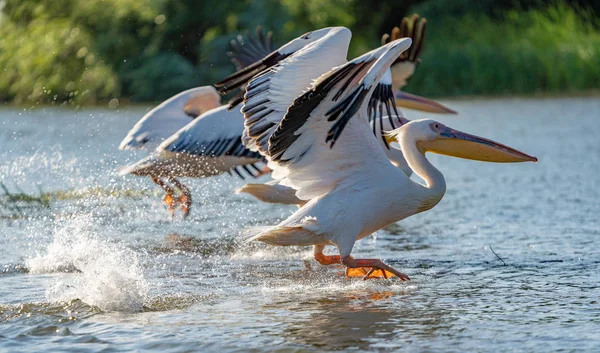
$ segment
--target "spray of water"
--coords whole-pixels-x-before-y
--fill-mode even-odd
[[[66,221],[55,230],[53,241],[48,246],[44,254],[40,254],[26,261],[26,265],[32,274],[50,273],[62,272],[61,278],[47,289],[47,296],[50,301],[67,301],[77,298],[88,304],[96,306],[103,310],[133,312],[141,310],[148,297],[148,285],[138,253],[121,244],[102,239],[95,235],[93,221],[90,216],[77,216]]]

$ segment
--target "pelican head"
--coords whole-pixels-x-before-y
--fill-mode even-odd
[[[416,141],[417,147],[421,153],[430,152],[472,160],[503,163],[526,162],[530,161],[537,162],[537,158],[529,155],[507,146],[491,140],[462,132],[448,127],[441,123],[434,120],[426,119],[412,121],[398,129],[398,140],[409,138]]]
[[[349,42],[351,37],[351,31],[344,27],[330,27],[308,32],[297,38],[289,42],[277,50],[282,54],[291,54],[305,47],[326,37],[337,37],[346,38],[346,41]]]

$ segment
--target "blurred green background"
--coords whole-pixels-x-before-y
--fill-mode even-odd
[[[260,25],[274,32],[275,45],[279,45],[309,30],[329,26],[346,26],[353,31],[350,58],[379,46],[381,35],[400,23],[402,17],[416,12],[428,19],[427,40],[421,65],[405,90],[433,97],[524,94],[579,94],[593,92],[600,87],[600,0],[575,1],[505,0],[409,0],[405,1],[317,0],[0,0],[0,101],[22,104],[103,104],[116,97],[122,102],[157,102],[188,88],[212,83],[231,73],[234,68],[226,54],[230,40],[240,33]]]

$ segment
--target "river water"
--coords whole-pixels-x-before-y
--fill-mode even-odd
[[[344,279],[339,269],[321,266],[312,261],[309,248],[274,248],[259,244],[241,245],[235,237],[248,226],[274,224],[293,212],[296,207],[263,204],[246,196],[231,193],[244,182],[228,175],[201,180],[184,180],[193,190],[196,203],[188,220],[168,218],[158,188],[145,178],[115,176],[117,168],[144,156],[143,152],[117,151],[118,142],[149,107],[71,110],[64,108],[0,108],[0,200],[0,351],[149,351],[172,352],[188,351],[255,352],[370,351],[438,352],[443,351],[598,351],[600,341],[600,98],[512,99],[445,102],[461,115],[433,117],[452,127],[499,141],[539,157],[539,163],[489,164],[434,155],[428,156],[447,178],[447,194],[435,209],[405,220],[358,242],[353,255],[382,258],[411,277],[412,281]],[[426,116],[408,111],[410,118]],[[39,201],[23,199],[43,195]]]

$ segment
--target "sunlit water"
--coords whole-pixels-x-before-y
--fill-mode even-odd
[[[235,238],[245,227],[273,224],[292,213],[296,207],[268,205],[231,192],[244,181],[226,175],[204,180],[187,180],[197,201],[188,220],[168,218],[158,188],[145,178],[115,176],[117,168],[145,154],[117,151],[118,142],[147,108],[70,110],[54,108],[0,110],[0,180],[12,194],[48,195],[49,204],[8,200],[3,189],[0,207],[0,351],[153,351],[290,352],[333,350],[362,351],[596,351],[600,346],[600,99],[508,100],[448,102],[461,116],[435,116],[452,127],[501,141],[538,157],[541,162],[507,165],[474,162],[433,155],[429,157],[446,176],[448,190],[442,202],[429,212],[414,216],[356,244],[353,255],[383,258],[413,278],[407,285],[398,281],[345,279],[338,268],[325,268],[312,261],[309,248],[277,248],[239,244]]]

